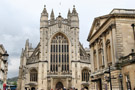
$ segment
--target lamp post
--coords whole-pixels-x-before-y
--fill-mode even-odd
[[[109,74],[110,86],[110,90],[112,90],[112,86],[111,77],[110,65],[109,66]]]
[[[109,75],[108,79],[110,80],[108,80],[110,83],[110,90],[112,90],[112,85],[111,78],[112,80],[111,75],[110,64],[109,66],[109,71],[105,71],[104,73],[108,73]]]
[[[120,72],[119,77],[119,78],[121,85],[121,90],[123,90],[123,83],[122,85],[123,81],[122,83],[123,76]]]
[[[131,25],[133,29],[134,39],[135,41],[135,31],[134,30],[135,24],[131,24]]]
[[[133,30],[134,40],[134,50],[135,48],[135,24],[133,24],[135,23],[131,24]]]

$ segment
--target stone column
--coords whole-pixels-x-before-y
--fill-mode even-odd
[[[111,35],[110,39],[111,51],[112,64],[113,66],[114,62],[114,57],[113,46],[113,42],[112,31],[110,31]]]
[[[75,68],[76,62],[72,62],[72,86],[75,87],[76,75],[76,69]]]
[[[113,47],[113,51],[114,55],[113,53],[114,57],[114,63],[115,63],[117,59],[116,58],[116,53],[117,55],[116,48],[116,34],[114,26],[112,28],[112,35]]]
[[[67,77],[66,81],[67,83],[66,88],[69,88],[69,82],[67,81],[69,81]]]
[[[47,82],[47,64],[49,63],[45,62],[44,64],[43,71],[44,71],[43,74],[43,89],[46,90],[47,90],[48,83]]]
[[[51,78],[51,88],[52,90],[54,85],[53,84],[53,78]]]
[[[41,90],[42,88],[42,62],[39,62],[38,71],[38,90]]]
[[[99,61],[98,48],[98,41],[96,44],[96,50],[97,62],[97,70],[99,70]]]
[[[24,77],[23,77],[22,81],[21,90],[25,90],[25,86],[24,83],[25,85]]]
[[[93,54],[94,48],[91,44],[90,51],[91,56],[90,59],[92,68],[92,72],[94,72],[94,63],[93,59],[94,61]]]
[[[105,67],[107,67],[107,59],[106,48],[106,44],[105,35],[103,35],[103,46],[104,58]]]

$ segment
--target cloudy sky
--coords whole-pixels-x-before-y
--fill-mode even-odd
[[[34,46],[35,48],[39,41],[39,35],[40,15],[43,9],[44,5],[46,5],[48,13],[50,14],[52,9],[54,10],[55,16],[56,18],[58,15],[60,11],[61,13],[61,14],[65,19],[67,16],[68,9],[71,9],[72,11],[73,5],[75,5],[78,13],[79,13],[80,23],[80,40],[84,47],[88,47],[88,43],[86,40],[92,23],[94,18],[100,16],[110,13],[113,8],[119,8],[134,9],[135,7],[135,0],[0,0],[0,44],[3,44],[5,48],[8,52],[10,54],[9,61],[8,71],[8,75],[9,79],[11,77],[18,76],[18,70],[20,62],[20,57],[21,49],[24,48],[25,42],[28,37],[30,42],[33,43],[33,48]]]

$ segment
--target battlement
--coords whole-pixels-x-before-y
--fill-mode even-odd
[[[63,24],[71,26],[71,28],[75,27],[79,28],[79,19],[78,14],[75,8],[75,7],[74,5],[72,12],[70,12],[70,9],[67,14],[67,18],[64,19],[59,12],[59,16],[55,18],[55,13],[54,15],[53,9],[50,15],[50,20],[48,17],[48,13],[46,8],[45,6],[41,14],[40,23],[40,28],[43,28],[51,26],[56,24],[60,25],[59,26],[60,29],[62,24]]]

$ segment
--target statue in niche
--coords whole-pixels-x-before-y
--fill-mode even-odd
[[[62,24],[62,18],[60,13],[59,12],[58,21],[58,27],[61,28]]]

